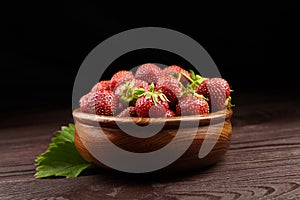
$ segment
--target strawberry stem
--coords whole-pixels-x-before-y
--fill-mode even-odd
[[[193,79],[184,73],[182,72],[179,73],[191,82],[193,82]],[[190,71],[192,71],[191,69]]]
[[[182,75],[180,72],[177,78],[177,81],[180,82]]]
[[[195,74],[193,70],[189,70],[190,72],[190,77],[182,72],[180,72],[182,75],[190,81],[190,84],[187,85],[193,88],[199,86],[204,79],[205,81],[205,78],[204,78],[197,74],[197,75]]]
[[[153,81],[149,87],[151,92],[154,92],[154,87],[155,89],[154,85]]]
[[[231,97],[230,95],[227,100],[228,101],[226,107],[229,108],[236,106],[235,105],[231,103],[232,98]]]
[[[158,101],[159,101],[158,98],[159,98],[163,101],[169,101],[167,97],[163,94],[161,90],[155,91],[155,88],[153,83],[151,83],[151,85],[149,87],[150,91],[145,92],[139,95],[138,97],[143,96],[143,95],[147,98],[152,98],[154,104],[157,105]]]

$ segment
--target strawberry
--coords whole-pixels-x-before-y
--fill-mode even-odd
[[[132,72],[124,70],[120,70],[122,71],[119,71],[113,75],[110,81],[111,85],[110,86],[111,91],[115,91],[114,90],[117,84],[126,83],[124,82],[129,81],[133,79],[134,78],[134,74],[133,76]]]
[[[174,117],[176,116],[174,112],[171,110],[167,110],[165,114],[166,119],[167,118]]]
[[[92,111],[92,107],[89,102],[90,94],[90,93],[87,94],[81,97],[80,101],[79,99],[80,108],[82,112],[90,113],[94,113]]]
[[[140,117],[164,117],[166,112],[166,109],[167,111],[169,107],[168,104],[167,99],[163,93],[162,95],[162,92],[154,90],[154,84],[150,84],[150,91],[145,92],[141,95],[139,95],[139,97],[136,101],[135,107],[136,109],[137,115]]]
[[[136,109],[137,115],[140,117],[164,117],[168,108],[168,104],[166,101],[158,100],[155,105],[153,98],[144,96],[141,96],[141,97],[137,99],[135,107]]]
[[[162,102],[162,104],[158,104],[151,107],[149,111],[149,117],[153,118],[154,117],[159,117],[164,118],[166,115],[167,109],[168,111],[168,106],[167,102]]]
[[[121,101],[119,96],[115,95],[115,96],[117,100],[117,108],[115,114],[117,114],[124,110],[124,107],[125,109],[128,105],[125,104]]]
[[[83,112],[94,113],[100,115],[102,115],[111,116],[115,114],[117,110],[117,99],[113,92],[108,90],[103,90],[105,91],[101,91],[91,92],[84,96],[80,99],[80,107]]]
[[[117,115],[117,117],[137,117],[137,113],[136,112],[135,107],[131,106],[129,107],[128,107],[122,111],[122,112]]]
[[[134,79],[134,88],[144,88],[146,90],[150,89],[149,88],[149,86],[147,82],[142,80],[136,79]]]
[[[110,80],[104,80],[102,81],[101,81],[95,84],[91,90],[91,92],[101,91],[106,90],[110,90]]]
[[[196,92],[197,93],[202,95],[207,98],[210,105],[212,112],[224,109],[228,103],[228,99],[230,95],[231,90],[229,85],[227,81],[221,78],[211,78],[205,80],[197,87]]]
[[[180,82],[185,85],[189,83],[189,81],[186,77],[182,76],[181,72],[182,73],[183,73],[189,77],[190,77],[190,73],[179,66],[175,65],[170,65],[172,66],[169,66],[163,69],[163,74],[167,76],[172,76],[176,78],[179,78],[180,75]]]
[[[182,87],[180,82],[176,79],[172,77],[166,76],[162,76],[164,77],[160,77],[156,85],[156,91],[161,90],[163,94],[165,94],[169,101],[169,104],[171,108],[175,108],[176,104],[178,103],[178,99],[180,96],[184,91]]]
[[[156,81],[157,83],[159,77],[161,74],[162,69],[158,66],[154,64],[148,63],[146,64],[142,64],[144,65],[139,66],[135,74],[135,78],[138,79],[143,80],[149,83],[153,83],[156,84]]]
[[[190,95],[192,94],[187,94],[182,98],[176,106],[176,115],[180,116],[189,115],[198,115],[205,114],[209,113],[209,106],[207,102],[205,100],[198,96]]]

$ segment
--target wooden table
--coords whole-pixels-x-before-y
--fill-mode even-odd
[[[249,94],[235,94],[234,98],[237,105],[234,109],[232,144],[224,159],[215,165],[205,170],[171,177],[160,177],[152,178],[144,176],[131,176],[105,172],[101,170],[90,171],[79,177],[70,179],[60,178],[34,179],[35,168],[34,159],[48,147],[53,132],[72,121],[71,109],[53,109],[44,112],[38,111],[19,113],[1,114],[0,145],[0,199],[125,199],[266,199],[300,199],[300,106],[299,95],[292,93],[279,94],[269,93]]]

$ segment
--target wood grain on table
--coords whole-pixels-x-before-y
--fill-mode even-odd
[[[34,160],[41,153],[46,150],[52,137],[52,132],[72,121],[70,109],[54,109],[46,111],[37,111],[20,114],[1,115],[0,144],[0,199],[129,199],[269,199],[300,199],[300,102],[297,94],[285,101],[277,99],[275,95],[264,95],[259,99],[255,98],[250,94],[245,94],[235,98],[236,107],[234,108],[232,142],[229,150],[222,161],[204,170],[179,174],[171,177],[156,177],[129,175],[104,171],[100,169],[86,172],[80,177],[68,179],[62,178],[34,179],[35,167]]]

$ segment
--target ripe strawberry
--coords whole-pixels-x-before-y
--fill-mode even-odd
[[[162,69],[158,66],[154,64],[148,63],[146,64],[142,64],[144,65],[139,66],[135,74],[135,78],[138,79],[143,80],[149,83],[153,83],[156,84],[160,75],[161,75]]]
[[[174,112],[171,110],[167,110],[165,114],[166,119],[167,118],[174,117],[176,116]]]
[[[149,117],[153,118],[155,117],[159,117],[164,118],[166,115],[166,113],[168,109],[167,102],[162,102],[162,104],[158,104],[151,107],[149,111]]]
[[[167,76],[172,76],[176,78],[179,78],[177,77],[181,76],[180,81],[181,83],[185,85],[189,83],[189,80],[185,77],[180,74],[183,73],[189,77],[190,77],[190,73],[179,66],[175,65],[170,65],[172,66],[169,66],[163,69],[163,74]]]
[[[111,85],[110,86],[111,91],[115,91],[114,90],[117,84],[120,84],[125,82],[128,81],[132,80],[134,78],[134,74],[133,76],[132,72],[124,70],[120,70],[122,71],[119,71],[113,75],[110,81]]]
[[[115,95],[117,103],[117,108],[115,114],[117,114],[123,111],[125,107],[126,108],[128,105],[129,104],[125,104],[121,101],[119,96]]]
[[[112,92],[108,90],[104,90],[104,91],[91,92],[84,96],[80,99],[80,107],[83,112],[94,113],[100,115],[102,115],[111,116],[115,114],[117,109],[117,100],[116,96]]]
[[[122,112],[117,115],[117,117],[137,117],[137,113],[136,112],[135,107],[131,106],[129,107],[128,107],[122,111]]]
[[[167,111],[169,107],[168,104],[167,99],[164,94],[160,93],[162,92],[156,91],[154,89],[154,84],[150,84],[150,91],[144,92],[136,101],[135,107],[136,109],[137,115],[140,117],[164,117],[166,112],[166,109]]]
[[[161,90],[163,94],[165,94],[169,101],[169,104],[171,108],[175,108],[176,105],[180,96],[184,91],[179,81],[176,79],[172,77],[166,76],[162,76],[164,77],[160,77],[156,85],[156,91]]]
[[[176,114],[177,116],[192,115],[198,115],[205,114],[209,113],[209,107],[208,102],[201,98],[202,97],[195,96],[188,94],[183,97],[176,106]]]
[[[228,103],[227,99],[229,98],[230,94],[230,87],[227,81],[221,78],[211,78],[203,81],[200,85],[196,90],[196,93],[200,94],[207,98],[211,108],[212,113],[213,112],[224,109],[227,103]]]
[[[102,81],[101,81],[95,84],[91,90],[91,92],[101,91],[106,90],[110,90],[110,80],[104,80]]]
[[[149,89],[149,84],[145,81],[137,79],[134,79],[134,84],[133,88],[142,88],[148,91]]]
[[[92,112],[92,108],[90,107],[92,107],[90,103],[89,104],[90,93],[87,94],[81,97],[80,101],[79,99],[80,108],[82,112],[91,113],[95,113],[93,112]]]
[[[164,117],[168,108],[168,103],[159,99],[158,100],[155,105],[153,98],[152,98],[144,95],[137,99],[135,107],[136,109],[137,115],[140,117]]]

